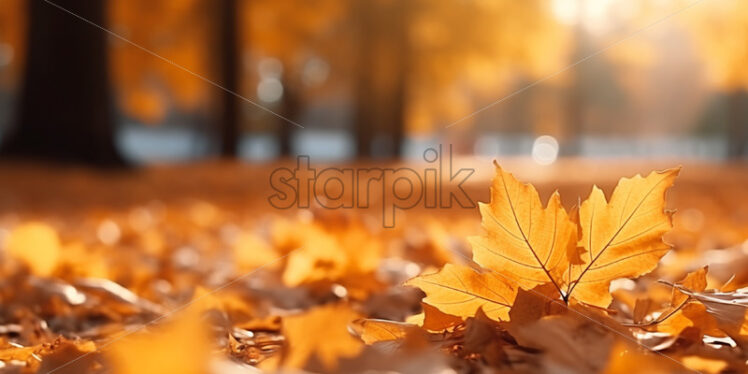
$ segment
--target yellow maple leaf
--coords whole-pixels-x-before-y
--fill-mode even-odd
[[[421,275],[406,282],[406,285],[418,287],[426,293],[423,302],[433,306],[445,313],[464,318],[474,316],[478,309],[482,308],[486,315],[494,319],[507,319],[509,310],[516,294],[516,287],[499,275],[489,272],[480,273],[468,267],[446,264],[438,273]]]
[[[287,317],[283,318],[283,323],[282,331],[288,342],[287,350],[282,364],[287,367],[298,368],[303,368],[312,357],[316,356],[327,369],[335,369],[340,358],[354,357],[360,353],[363,348],[362,342],[351,334],[348,329],[350,323],[362,317],[346,304],[340,303],[313,308],[302,314]]]
[[[609,290],[611,281],[620,278],[634,278],[652,271],[657,265],[661,257],[670,250],[670,246],[662,241],[662,236],[672,228],[671,212],[665,210],[665,193],[672,185],[680,169],[676,168],[658,172],[652,172],[646,177],[621,178],[608,203],[601,189],[595,186],[587,200],[581,204],[579,214],[581,237],[578,245],[586,251],[582,257],[584,264],[572,264],[569,275],[570,283],[568,294],[578,300],[596,306],[607,307],[612,300]]]
[[[544,209],[536,190],[532,185],[519,182],[513,175],[503,170],[495,161],[496,175],[492,182],[490,204],[479,203],[485,234],[469,239],[473,249],[473,260],[485,268],[491,269],[518,280],[519,284],[524,288],[529,289],[544,283],[553,283],[560,296],[565,296],[561,290],[563,273],[568,269],[570,256],[575,252],[577,236],[576,227],[561,204],[559,194],[554,192]]]

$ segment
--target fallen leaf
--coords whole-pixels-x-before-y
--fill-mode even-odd
[[[160,374],[164,373],[201,374],[206,373],[213,348],[209,342],[206,328],[203,324],[198,308],[187,308],[184,312],[162,325],[154,327],[153,331],[139,332],[122,338],[113,342],[104,352],[113,365],[115,374]]]
[[[539,349],[543,351],[542,363],[546,372],[598,373],[606,366],[608,357],[617,337],[607,329],[581,316],[553,315],[544,317],[517,330],[513,335],[520,345]]]
[[[639,324],[643,323],[645,319],[655,308],[652,299],[646,298],[639,298],[636,299],[632,317],[634,323]]]
[[[507,335],[501,328],[499,324],[491,319],[480,308],[476,313],[475,317],[469,318],[465,326],[463,349],[464,353],[471,356],[478,355],[491,366],[497,367],[508,361],[507,356],[504,351],[504,347],[509,344],[502,338],[502,333]]]
[[[406,323],[377,319],[361,319],[353,322],[354,329],[359,337],[368,345],[376,343],[404,339],[409,332],[416,328],[416,325]]]
[[[705,311],[715,319],[720,329],[735,339],[740,341],[745,345],[748,341],[748,292],[744,289],[740,289],[734,292],[705,291],[701,292],[693,291],[680,284],[674,286],[681,292],[699,302],[705,307]]]
[[[248,233],[241,233],[232,246],[234,258],[239,269],[242,274],[252,271],[259,268],[266,268],[272,270],[280,268],[282,255],[276,251],[273,247],[255,235]]]
[[[544,286],[540,286],[528,291],[519,289],[509,314],[510,320],[510,326],[521,328],[521,326],[537,321],[544,316],[549,315],[554,304],[545,294],[542,290]],[[545,288],[548,290],[550,285],[546,285]]]
[[[61,246],[59,237],[55,229],[45,223],[37,222],[29,222],[21,225],[13,229],[6,240],[6,249],[10,256],[20,261],[28,266],[34,274],[41,276],[49,276],[56,268],[60,259]]]
[[[662,241],[662,236],[672,228],[671,213],[665,210],[665,193],[672,185],[680,169],[676,168],[658,172],[652,172],[645,178],[638,175],[632,178],[621,178],[608,203],[601,189],[595,186],[587,200],[582,203],[579,212],[581,235],[579,246],[587,250],[582,259],[586,262],[581,265],[572,265],[569,278],[571,280],[568,293],[578,300],[593,305],[605,308],[613,301],[609,291],[611,281],[620,278],[635,278],[653,270],[662,256],[669,251],[670,246]]]
[[[438,273],[422,275],[407,281],[406,285],[414,286],[419,288],[427,294],[423,302],[433,306],[445,313],[464,318],[473,316],[480,307],[491,319],[507,319],[509,315],[509,310],[516,294],[516,288],[506,280],[497,275],[490,272],[480,273],[468,267],[447,264]]]
[[[348,278],[371,274],[378,266],[382,250],[381,243],[377,240],[358,223],[347,223],[345,227],[333,229],[327,228],[319,224],[311,224],[302,224],[294,235],[299,237],[300,246],[288,255],[286,267],[282,275],[285,284],[291,286],[323,281],[338,281]]]
[[[417,315],[412,316],[406,319],[406,322],[418,325],[428,331],[442,331],[456,326],[464,322],[462,318],[445,313],[435,307],[425,303],[421,303],[423,312]]]
[[[728,365],[728,363],[722,360],[713,359],[696,356],[686,356],[681,359],[684,365],[690,369],[697,371],[701,373],[714,374],[721,373]]]
[[[707,280],[706,276],[708,271],[708,266],[704,266],[704,267],[688,274],[680,281],[677,284],[691,291],[704,291],[707,286]],[[671,301],[671,307],[675,308],[689,299],[690,296],[680,291],[678,287],[673,287],[673,297]]]
[[[513,175],[503,170],[495,161],[496,175],[492,181],[490,204],[479,203],[484,234],[469,239],[473,249],[473,260],[482,266],[502,273],[518,280],[522,288],[529,289],[544,283],[552,283],[558,292],[558,296],[564,296],[562,289],[562,275],[569,267],[569,257],[575,253],[577,236],[576,226],[562,206],[558,192],[554,192],[544,209],[537,192],[532,185],[520,183]]]
[[[62,373],[74,373],[85,372],[91,369],[94,364],[96,346],[93,342],[80,340],[73,341],[60,337],[51,342],[26,347],[15,344],[9,344],[0,337],[0,369],[4,369],[3,364],[9,362],[21,363],[30,372],[48,373],[52,371]]]
[[[303,368],[312,357],[316,357],[329,370],[336,369],[339,359],[358,355],[363,348],[363,344],[349,332],[348,327],[350,323],[362,317],[354,311],[347,304],[339,303],[313,308],[301,314],[283,318],[283,333],[287,340],[288,344],[283,363],[285,367]]]
[[[42,363],[37,373],[77,374],[95,371],[101,365],[97,362],[98,356],[95,344],[91,342],[84,343],[80,342],[65,342],[54,347],[47,352],[42,354]]]
[[[647,351],[643,348],[623,341],[617,341],[609,355],[607,366],[603,373],[606,374],[619,374],[640,373],[655,374],[678,373],[684,372],[683,367],[677,363],[651,352]]]
[[[688,303],[672,315],[657,324],[656,331],[668,333],[673,336],[681,336],[685,331],[689,331],[691,335],[685,338],[693,338],[689,340],[700,341],[705,334],[717,336],[725,336],[719,329],[716,321],[707,311],[704,305],[696,303]]]

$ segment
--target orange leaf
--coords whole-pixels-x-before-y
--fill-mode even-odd
[[[203,373],[207,371],[213,348],[209,340],[209,335],[197,309],[187,309],[182,314],[151,332],[144,331],[116,340],[105,353],[113,365],[117,374],[154,373],[177,373],[194,374]]]
[[[282,331],[288,342],[288,349],[284,361],[284,366],[296,368],[303,368],[311,357],[315,355],[327,369],[336,369],[339,358],[358,356],[363,347],[361,342],[349,333],[348,324],[362,317],[345,304],[334,304],[314,308],[302,314],[284,318]]]
[[[49,276],[56,268],[61,256],[61,246],[59,237],[55,229],[48,225],[40,222],[29,222],[21,225],[15,228],[9,235],[7,239],[6,249],[10,256],[27,265],[34,274],[41,276]]]
[[[408,331],[418,328],[415,325],[407,323],[384,320],[376,319],[362,319],[360,320],[356,320],[353,325],[357,333],[364,342],[368,345],[380,342],[384,342],[396,340],[400,340],[406,337]]]

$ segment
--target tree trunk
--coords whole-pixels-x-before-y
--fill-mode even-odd
[[[408,95],[408,80],[410,73],[410,60],[411,56],[408,23],[410,14],[411,1],[407,1],[397,0],[393,9],[394,13],[392,17],[394,23],[393,28],[393,43],[396,47],[397,53],[393,56],[394,76],[393,89],[389,122],[390,126],[389,135],[392,145],[391,156],[397,158],[402,157],[403,144],[405,136],[406,114]]]
[[[288,76],[293,73],[287,66],[282,76],[283,94],[281,106],[281,113],[284,117],[297,122],[301,106],[300,98],[298,93],[299,87],[297,79],[292,79]],[[292,156],[292,146],[291,142],[294,129],[292,124],[283,121],[278,123],[279,152],[281,157],[288,157]]]
[[[219,112],[217,120],[217,126],[220,132],[220,156],[227,158],[236,158],[238,154],[238,144],[240,136],[239,103],[238,99],[232,92],[238,92],[240,74],[239,73],[238,33],[237,20],[237,0],[218,0],[216,3],[218,7],[217,12],[217,32],[219,39],[217,43],[219,47],[218,55],[218,64],[220,79],[220,83],[225,90],[220,91],[220,97]]]
[[[729,158],[733,159],[737,159],[745,157],[748,150],[748,116],[746,116],[746,105],[748,105],[748,93],[744,90],[735,90],[729,94],[728,101],[728,124],[727,129],[728,149],[727,153]]]
[[[0,154],[9,158],[112,167],[126,165],[115,146],[115,123],[108,67],[107,34],[69,13],[73,14],[106,28],[106,0],[59,0],[55,3],[70,13],[43,1],[31,0],[29,4],[28,54],[23,81],[15,115],[14,125],[0,150]]]
[[[584,65],[579,65],[566,72],[569,77],[570,82],[565,104],[565,127],[561,132],[559,153],[564,156],[578,156],[580,152],[580,139],[583,129],[584,122],[585,96],[585,84],[581,70]],[[586,7],[586,1],[580,1],[578,5],[577,23],[574,27],[574,44],[571,56],[571,63],[580,61],[590,54],[587,34],[581,22],[583,16],[583,12]]]
[[[357,158],[371,158],[371,150],[376,122],[374,108],[375,104],[375,89],[373,80],[374,64],[373,44],[375,31],[375,20],[373,15],[374,5],[372,0],[360,0],[354,2],[354,18],[358,24],[357,37],[358,54],[355,88],[355,108],[354,121],[356,142]]]
[[[357,65],[355,122],[356,128],[357,154],[359,158],[378,157],[400,157],[405,128],[405,113],[407,97],[407,81],[410,63],[410,42],[408,36],[408,16],[410,12],[410,1],[395,0],[386,2],[369,0],[356,1],[356,21],[358,25],[358,58]],[[372,149],[375,139],[377,147]]]

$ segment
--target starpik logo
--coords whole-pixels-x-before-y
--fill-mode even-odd
[[[395,226],[395,214],[397,210],[406,210],[421,206],[427,209],[447,209],[456,206],[463,208],[475,208],[475,204],[462,187],[475,170],[471,168],[454,168],[452,154],[452,145],[448,146],[448,153],[444,154],[442,145],[424,150],[423,155],[424,164],[422,168],[404,167],[391,168],[383,167],[330,167],[319,169],[311,167],[310,157],[305,155],[298,156],[296,168],[277,168],[270,174],[269,183],[274,193],[267,198],[270,205],[277,209],[302,208],[309,208],[314,198],[320,207],[327,209],[345,209],[381,207],[383,227],[391,228]]]

